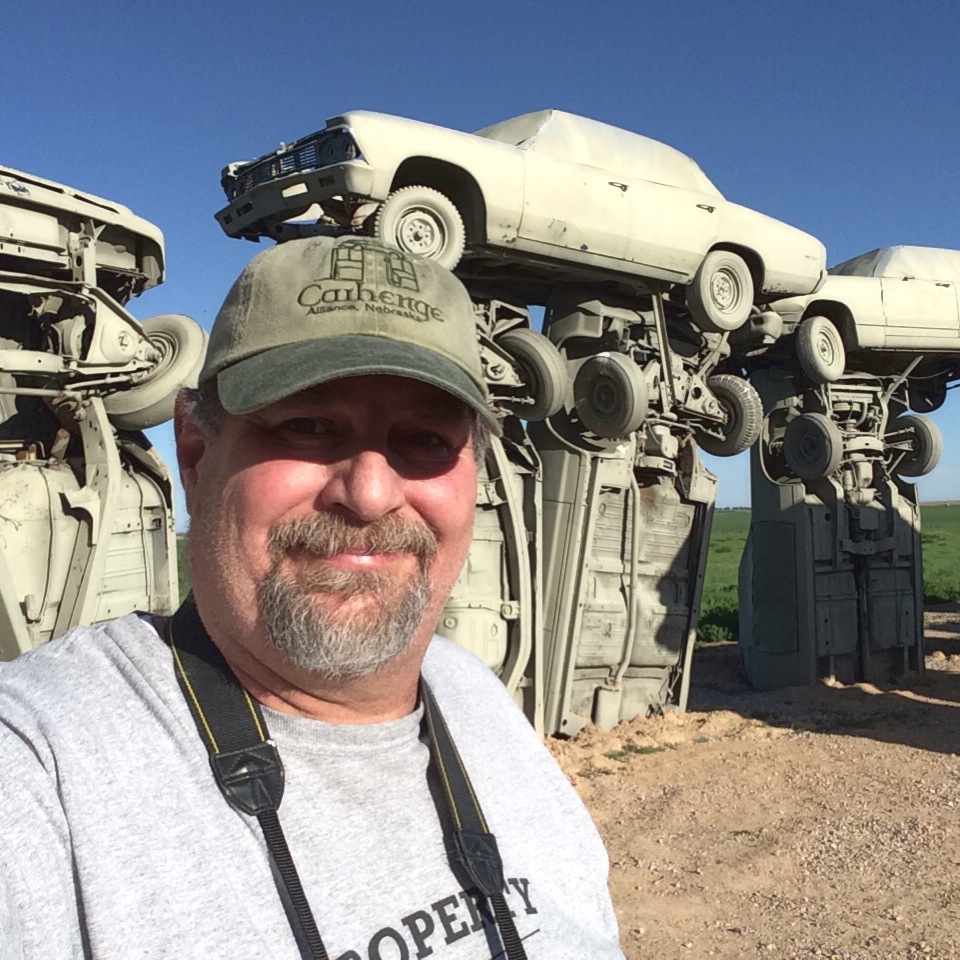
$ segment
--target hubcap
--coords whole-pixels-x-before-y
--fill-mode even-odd
[[[833,343],[828,335],[821,334],[816,345],[817,352],[823,361],[828,365],[833,365],[837,358]]]
[[[613,413],[617,405],[617,391],[612,381],[608,377],[600,380],[596,383],[592,392],[592,400],[595,408],[603,414],[609,414]]]
[[[711,295],[714,302],[722,311],[729,311],[736,306],[740,295],[739,284],[736,277],[724,269],[715,273],[711,279]]]
[[[442,227],[432,216],[421,210],[407,212],[400,220],[396,232],[398,244],[403,250],[425,257],[435,256],[442,251],[445,239]]]

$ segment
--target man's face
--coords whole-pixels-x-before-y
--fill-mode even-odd
[[[191,564],[194,589],[201,612],[260,659],[280,658],[293,666],[330,678],[367,674],[405,649],[414,637],[425,643],[469,550],[476,493],[470,414],[465,406],[437,388],[403,377],[364,376],[322,385],[246,416],[227,415],[217,435],[204,441],[190,422],[180,424],[179,452],[191,519]]]

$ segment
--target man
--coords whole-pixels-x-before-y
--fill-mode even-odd
[[[498,428],[487,399],[469,297],[453,275],[428,261],[413,261],[370,240],[323,239],[286,242],[258,256],[241,274],[216,318],[198,393],[179,406],[176,423],[179,461],[191,519],[190,552],[195,601],[171,621],[131,615],[98,628],[80,628],[0,669],[0,956],[5,957],[317,957],[353,960],[512,958],[622,958],[606,884],[606,854],[587,813],[500,683],[473,656],[431,632],[470,546],[478,461],[487,431]],[[232,698],[256,743],[235,753],[221,741],[235,732],[219,699]],[[286,776],[278,813],[270,806],[279,778],[272,741]],[[448,728],[457,754],[445,765],[439,744]]]

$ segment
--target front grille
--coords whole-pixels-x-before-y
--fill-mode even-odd
[[[271,155],[254,162],[236,173],[234,182],[224,184],[228,199],[233,200],[260,184],[296,173],[308,172],[320,166],[321,148],[326,147],[328,151],[337,141],[343,144],[343,159],[352,159],[356,154],[356,148],[348,132],[344,130],[335,130],[314,135],[292,145],[281,153]]]

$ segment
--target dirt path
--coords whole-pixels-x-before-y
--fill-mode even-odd
[[[726,645],[697,651],[689,714],[633,721],[607,733],[590,728],[574,741],[554,743],[553,750],[588,805],[606,841],[612,862],[611,887],[628,960],[713,957],[776,960],[816,957],[856,960],[960,960],[960,607],[927,612],[928,667],[925,677],[902,687],[822,685],[764,694],[751,693],[742,680],[736,646]]]

